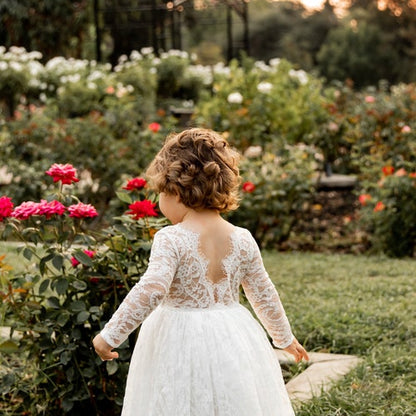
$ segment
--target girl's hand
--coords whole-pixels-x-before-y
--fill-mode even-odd
[[[103,361],[110,361],[114,359],[119,357],[119,354],[117,352],[113,351],[113,347],[112,347],[104,340],[100,334],[98,334],[93,340],[93,345],[96,352]]]
[[[287,352],[288,352],[294,356],[296,362],[300,362],[302,359],[309,360],[309,357],[306,351],[303,347],[297,340],[296,337],[291,344],[283,350]]]

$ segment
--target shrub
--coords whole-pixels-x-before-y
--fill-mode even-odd
[[[313,173],[316,167],[315,156],[316,150],[303,144],[292,146],[287,144],[284,148],[273,152],[269,149],[264,151],[260,146],[250,147],[246,150],[244,159],[241,164],[241,174],[243,179],[241,207],[229,216],[235,224],[249,228],[261,247],[274,246],[285,242],[289,237],[293,227],[302,215],[302,212],[306,209],[313,190]]]
[[[88,414],[105,415],[119,413],[122,402],[127,369],[135,339],[135,334],[120,347],[120,360],[103,364],[91,347],[92,338],[110,317],[128,291],[139,279],[146,266],[152,238],[156,230],[167,222],[162,218],[141,217],[124,214],[115,219],[112,226],[100,233],[88,231],[85,223],[98,214],[93,206],[81,203],[74,196],[62,192],[62,185],[59,191],[40,203],[28,201],[10,210],[10,199],[4,197],[1,201],[0,219],[4,222],[3,238],[18,237],[24,244],[20,250],[22,255],[33,264],[24,271],[2,277],[1,297],[4,314],[4,325],[10,326],[14,337],[0,345],[1,352],[17,355],[30,365],[20,368],[11,359],[1,384],[1,393],[16,414],[67,414],[71,415]],[[128,191],[119,192],[120,199],[137,209],[137,204],[148,200],[155,204],[155,196],[148,193],[145,187],[130,187]],[[77,180],[73,172],[67,166],[62,168],[70,182]],[[57,176],[53,166],[49,172],[53,177]]]
[[[266,143],[279,144],[305,142],[316,127],[326,116],[323,106],[324,100],[320,93],[321,85],[320,81],[302,71],[295,71],[287,61],[273,60],[271,66],[245,59],[241,66],[234,60],[228,69],[219,64],[214,69],[213,90],[211,94],[206,93],[202,96],[197,108],[196,117],[197,123],[221,132],[228,131],[231,144],[243,150],[252,145],[262,145]]]
[[[393,166],[387,165],[382,168],[383,173],[378,183],[368,182],[359,197],[362,207],[362,222],[371,235],[372,247],[373,251],[381,251],[392,257],[400,257],[411,256],[415,255],[416,241],[416,172],[407,170],[402,167],[396,170]]]

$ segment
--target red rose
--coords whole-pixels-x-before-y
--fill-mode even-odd
[[[70,184],[73,182],[77,182],[80,180],[76,177],[77,171],[73,166],[69,164],[53,164],[50,168],[46,173],[52,177],[54,182],[60,181],[64,184]]]
[[[385,209],[385,206],[383,202],[379,201],[376,205],[374,209],[374,212],[379,212]]]
[[[136,178],[134,178],[128,181],[126,186],[121,189],[123,189],[131,191],[132,190],[136,190],[134,189],[140,190],[144,188],[146,186],[147,182],[146,180],[140,177]]]
[[[73,267],[76,267],[81,263],[74,257],[71,258],[71,263]],[[96,252],[88,250],[83,250],[84,253],[91,258],[93,258]]]
[[[150,129],[153,133],[157,133],[161,128],[161,125],[159,123],[155,122],[148,124],[149,131]]]
[[[252,182],[248,181],[244,183],[242,187],[242,190],[247,193],[253,193],[256,188],[256,187]]]
[[[382,168],[383,175],[384,174],[386,176],[392,175],[393,174],[395,170],[393,166],[389,165],[387,165]]]
[[[154,217],[158,216],[157,212],[155,210],[156,203],[153,203],[149,200],[145,200],[141,201],[137,201],[129,205],[130,212],[128,210],[127,214],[132,216],[133,218],[137,220],[144,217],[149,216],[154,216]]]
[[[14,206],[11,200],[11,198],[5,196],[1,196],[3,197],[0,197],[0,222],[2,222],[4,218],[9,217],[10,217],[13,211]]]
[[[359,197],[359,201],[362,206],[364,206],[366,205],[368,201],[370,201],[372,197],[370,196],[372,195],[366,194],[361,194]]]
[[[68,207],[69,215],[69,217],[78,218],[94,217],[98,216],[98,214],[95,208],[91,205],[80,202],[80,203],[72,205]]]

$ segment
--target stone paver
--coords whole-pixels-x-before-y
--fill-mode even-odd
[[[308,368],[300,374],[289,381],[286,385],[287,390],[291,399],[295,401],[306,401],[315,396],[319,396],[324,391],[329,390],[333,383],[339,380],[360,363],[361,359],[355,356],[349,355],[318,353],[311,352],[309,355],[310,359]],[[276,350],[276,354],[281,364],[293,363],[294,361],[291,355],[281,350]]]

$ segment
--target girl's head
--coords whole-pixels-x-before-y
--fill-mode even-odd
[[[164,145],[148,168],[146,175],[149,179],[151,184],[156,191],[178,196],[181,202],[188,207],[194,209],[211,209],[225,212],[238,208],[238,188],[240,181],[238,166],[239,154],[230,147],[224,138],[210,129],[192,128],[177,134],[172,134],[168,136]]]

